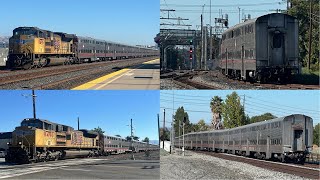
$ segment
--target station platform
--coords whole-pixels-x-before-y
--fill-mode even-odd
[[[79,86],[73,89],[74,90],[129,90],[156,90],[160,89],[160,59],[155,59],[143,63],[139,65],[129,68],[122,69],[89,82]]]

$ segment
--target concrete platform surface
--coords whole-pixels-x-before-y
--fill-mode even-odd
[[[109,89],[116,90],[160,90],[160,59],[155,59],[144,63],[130,68],[126,68],[104,76],[74,88],[73,90],[111,90]]]

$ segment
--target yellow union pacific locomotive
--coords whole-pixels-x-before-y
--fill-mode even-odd
[[[62,159],[69,157],[84,156],[89,156],[98,155],[103,142],[98,138],[102,138],[99,134],[94,132],[90,132],[86,130],[75,130],[71,127],[59,124],[53,123],[49,121],[45,120],[35,119],[25,119],[21,122],[21,126],[15,128],[12,134],[12,142],[9,146],[9,149],[6,158],[6,162],[15,163],[28,163],[32,161],[36,162],[43,161]]]
[[[74,63],[77,50],[77,39],[76,35],[49,31],[40,29],[35,27],[19,27],[13,30],[13,36],[9,40],[9,67],[20,67],[24,69],[47,66],[49,64],[69,64]]]

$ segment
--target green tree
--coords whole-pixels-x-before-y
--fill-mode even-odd
[[[218,96],[214,96],[211,100],[210,105],[211,112],[213,113],[213,118],[211,123],[214,129],[218,129],[218,126],[216,126],[220,123],[221,119],[222,107],[222,102],[223,102],[222,98]]]
[[[139,139],[139,137],[135,136],[133,136],[133,140],[134,140],[138,141]],[[127,136],[125,139],[129,141],[131,141],[131,136]]]
[[[170,130],[169,132],[168,128],[165,128],[164,132],[162,127],[161,129],[160,127],[160,140],[163,141],[161,140],[170,141]]]
[[[101,129],[98,125],[98,127],[93,129],[92,131],[96,132],[100,134],[104,134],[106,132],[102,130],[102,127]]]
[[[193,123],[193,128],[195,132],[205,131],[209,130],[209,126],[207,125],[203,119],[199,120],[198,123],[194,124]]]
[[[124,138],[128,141],[131,141],[131,136],[126,136],[126,138]]]
[[[241,106],[240,98],[236,92],[231,93],[233,94],[228,95],[225,101],[222,106],[222,111],[223,123],[224,127],[228,128],[232,128],[248,124],[249,122],[244,112],[244,109],[242,105]]]
[[[263,121],[272,119],[277,118],[277,117],[270,113],[264,113],[264,114],[256,116],[252,116],[250,119],[250,123],[260,122]]]
[[[150,141],[148,137],[144,137],[146,138],[142,141],[145,142],[149,143],[149,141]]]
[[[319,123],[314,127],[313,134],[313,144],[317,144],[315,145],[320,146],[320,138],[319,140],[320,132],[320,123]]]
[[[181,136],[182,134],[182,126],[184,118],[186,118],[185,129],[185,133],[187,133],[191,131],[191,125],[189,119],[188,113],[184,111],[183,105],[182,107],[179,107],[176,112],[174,116],[174,131],[175,137]],[[180,123],[180,135],[179,132],[179,121]]]
[[[288,14],[293,16],[297,18],[298,22],[299,30],[299,57],[301,63],[302,61],[303,65],[303,66],[307,66],[309,49],[309,36],[311,31],[309,26],[310,20],[310,0],[306,1],[298,0],[290,0],[291,6],[291,7],[288,12]],[[311,0],[313,1],[312,6],[313,12],[311,16],[313,24],[312,28],[311,59],[311,66],[312,70],[319,70],[319,53],[320,49],[319,42],[319,20],[320,22],[319,15],[319,0]]]
[[[139,137],[135,136],[133,136],[133,140],[139,141]]]

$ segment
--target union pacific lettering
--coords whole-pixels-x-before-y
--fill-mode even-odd
[[[48,137],[53,138],[54,136],[54,132],[51,132],[45,131],[44,134],[45,137]]]

